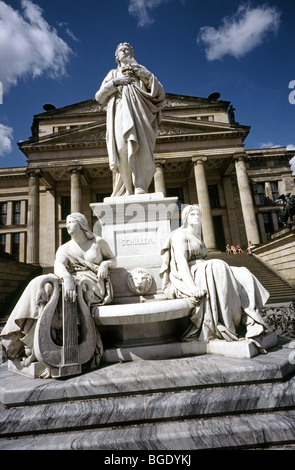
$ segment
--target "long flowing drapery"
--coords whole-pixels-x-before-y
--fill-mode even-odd
[[[119,147],[118,140],[119,136],[126,142],[128,155],[128,163],[133,174],[134,184],[143,188],[146,192],[155,172],[155,166],[153,154],[155,143],[158,133],[158,125],[161,120],[161,110],[165,103],[165,93],[161,84],[153,74],[149,80],[149,89],[140,79],[128,85],[116,87],[113,84],[113,80],[119,76],[122,76],[119,67],[109,72],[96,95],[96,100],[103,105],[107,105],[107,133],[106,137],[110,169],[116,173],[116,178],[113,196],[123,195],[125,189],[119,173]]]
[[[13,359],[19,355],[24,347],[29,351],[33,351],[34,335],[36,322],[41,314],[44,307],[50,300],[53,293],[53,289],[50,282],[44,284],[44,280],[52,278],[53,282],[58,280],[57,276],[51,274],[38,276],[31,281],[25,289],[10,315],[1,333],[1,340],[6,350],[7,357]],[[68,269],[75,279],[87,278],[91,281],[94,296],[91,302],[91,307],[110,303],[113,297],[113,291],[111,282],[109,276],[103,280],[99,280],[97,275],[98,265],[88,262],[77,256],[69,255]],[[52,325],[52,330],[58,330],[62,328],[61,317],[61,307],[60,302],[57,305]]]
[[[208,260],[206,247],[200,238],[187,233],[188,250],[187,259],[192,277],[196,286],[207,293],[202,297],[196,299],[183,280],[176,261],[175,252],[178,248],[175,239],[175,232],[186,229],[180,227],[170,235],[161,252],[163,262],[160,274],[162,281],[163,290],[169,299],[181,297],[188,298],[196,304],[191,317],[192,325],[185,334],[183,339],[187,340],[196,338],[207,341],[216,338],[224,339],[228,341],[238,340],[244,328],[243,336],[254,342],[256,337],[264,333],[267,328],[259,311],[267,301],[269,294],[256,277],[246,267],[232,267],[222,260],[214,259]]]

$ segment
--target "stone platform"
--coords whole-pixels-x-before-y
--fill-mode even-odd
[[[108,365],[73,378],[49,380],[33,379],[15,374],[7,370],[7,362],[0,366],[0,450],[73,450],[179,450],[251,448],[295,443],[295,359],[291,341],[279,337],[277,345],[266,354],[250,358],[232,358],[215,354],[159,360],[139,360]]]

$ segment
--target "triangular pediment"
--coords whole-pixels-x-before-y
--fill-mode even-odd
[[[35,115],[36,118],[41,119],[50,119],[54,120],[56,118],[65,117],[70,116],[68,117],[83,115],[93,114],[103,112],[105,112],[104,108],[97,103],[95,99],[88,100],[63,107],[57,108]]]
[[[193,139],[205,137],[209,139],[218,136],[227,135],[228,137],[239,132],[246,135],[250,129],[246,126],[231,126],[230,124],[213,122],[201,121],[185,118],[164,117],[159,126],[158,136],[159,140],[163,139],[189,137]],[[20,144],[20,147],[29,146],[29,148],[47,146],[59,146],[63,145],[67,146],[74,145],[92,145],[96,143],[100,145],[105,145],[106,137],[106,122],[98,122],[96,121],[89,124],[81,125],[69,130],[64,130],[60,132],[47,135],[36,140],[31,139]]]
[[[166,93],[166,101],[165,108],[182,107],[202,107],[210,105],[228,106],[229,102],[220,100],[211,100],[207,98],[189,96]]]
[[[35,115],[39,120],[48,119],[52,119],[64,117],[70,117],[82,115],[89,115],[99,113],[105,113],[105,107],[99,105],[94,98],[88,100],[57,108],[46,111]],[[214,107],[227,108],[229,103],[228,101],[216,100],[210,100],[207,98],[196,97],[166,93],[166,103],[164,108],[165,112],[173,111],[173,108],[180,108],[178,107],[191,108]]]
[[[52,134],[50,139],[53,144],[56,143],[72,144],[81,142],[82,143],[89,143],[99,141],[105,141],[106,135],[106,123],[104,122],[102,123],[93,123],[86,125],[82,125],[75,129],[72,129],[67,131],[63,131],[53,137]]]
[[[233,127],[229,124],[225,123],[210,122],[204,121],[197,121],[193,119],[183,119],[168,117],[162,119],[162,121],[159,127],[159,136],[163,136],[189,134],[202,134],[209,133],[207,134],[222,133],[226,132],[230,133],[233,131]],[[244,127],[243,125],[238,127]]]

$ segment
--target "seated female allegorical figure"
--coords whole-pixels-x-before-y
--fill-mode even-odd
[[[261,351],[261,339],[267,328],[261,315],[260,310],[267,301],[269,294],[256,277],[246,267],[233,267],[218,259],[208,259],[207,249],[201,237],[201,211],[198,205],[186,206],[182,213],[182,226],[171,233],[161,252],[163,262],[160,274],[162,281],[163,290],[169,299],[178,298],[189,298],[195,305],[191,318],[191,325],[183,336],[184,340],[196,339],[206,341],[218,338],[228,341],[235,341],[243,337],[255,343]]]

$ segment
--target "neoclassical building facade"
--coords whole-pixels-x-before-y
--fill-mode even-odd
[[[284,147],[252,150],[245,150],[245,142],[251,127],[238,124],[230,112],[230,103],[213,97],[201,98],[167,93],[167,102],[164,108],[155,149],[156,172],[149,192],[161,192],[166,196],[178,196],[179,205],[197,203],[201,205],[203,238],[209,250],[224,251],[226,243],[239,243],[245,247],[250,239],[256,246],[267,241],[272,233],[280,228],[278,213],[281,207],[274,203],[280,193],[295,192],[295,185],[289,162],[294,154]],[[68,239],[65,223],[66,216],[71,212],[78,211],[85,214],[91,227],[95,225],[96,219],[91,210],[90,203],[101,201],[112,193],[113,179],[108,163],[106,144],[106,111],[93,99],[57,109],[50,105],[45,106],[46,111],[34,116],[32,127],[32,136],[18,145],[27,159],[27,166],[0,169],[0,207],[1,211],[0,248],[2,252],[7,252],[20,261],[45,266],[52,266],[57,247]]]

